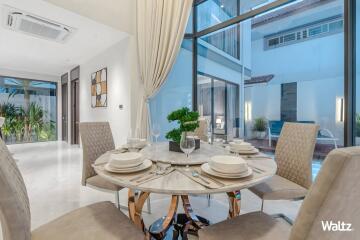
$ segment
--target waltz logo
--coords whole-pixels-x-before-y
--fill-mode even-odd
[[[346,223],[342,221],[332,222],[334,221],[321,221],[322,225],[323,231],[340,232],[342,232],[353,231],[351,223]]]

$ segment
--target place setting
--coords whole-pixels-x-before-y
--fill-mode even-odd
[[[188,168],[177,168],[178,171],[200,184],[208,188],[215,189],[235,184],[239,182],[239,180],[244,179],[248,180],[254,173],[259,174],[265,173],[265,170],[248,163],[245,159],[240,156],[230,155],[218,155],[210,158],[210,161],[199,166],[192,166]]]
[[[93,167],[100,168],[113,175],[115,174],[123,180],[128,182],[132,184],[138,185],[155,179],[168,174],[174,170],[170,164],[154,163],[142,155],[144,154],[137,152],[123,152],[109,151],[98,159]]]

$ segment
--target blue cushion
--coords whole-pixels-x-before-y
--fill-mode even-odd
[[[276,135],[280,135],[282,128],[284,124],[284,121],[269,121],[269,126],[271,134]]]

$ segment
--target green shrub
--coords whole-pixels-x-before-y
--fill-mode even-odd
[[[253,131],[263,132],[266,131],[267,127],[267,120],[265,118],[261,117],[254,119]]]
[[[165,137],[168,139],[178,143],[179,145],[181,138],[182,131],[183,132],[192,132],[197,128],[199,127],[199,123],[198,119],[199,117],[199,113],[194,111],[190,111],[190,109],[186,107],[179,109],[170,113],[167,117],[168,121],[171,122],[175,121],[179,124],[179,128],[176,128],[168,132]]]

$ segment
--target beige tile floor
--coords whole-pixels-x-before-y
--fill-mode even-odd
[[[17,162],[22,173],[26,184],[29,196],[30,202],[32,225],[33,229],[63,214],[72,210],[95,202],[107,200],[113,201],[115,197],[111,194],[102,192],[86,187],[81,186],[80,182],[81,176],[82,150],[77,146],[71,146],[63,142],[50,142],[46,143],[36,143],[28,144],[10,145],[9,148]],[[207,199],[203,196],[195,196],[191,197],[192,206],[198,214],[207,218],[214,223],[222,220],[226,218],[228,207],[226,197],[224,194],[213,195],[210,208],[207,205]],[[265,212],[271,214],[281,212],[294,219],[302,202],[278,201],[265,201]],[[148,225],[156,219],[165,214],[169,201],[169,197],[165,195],[151,195],[152,214],[143,213],[145,224]],[[256,196],[247,190],[242,190],[241,212],[244,213],[259,210],[261,202]],[[126,204],[126,188],[120,192],[122,204]],[[181,211],[180,204],[178,209]]]

